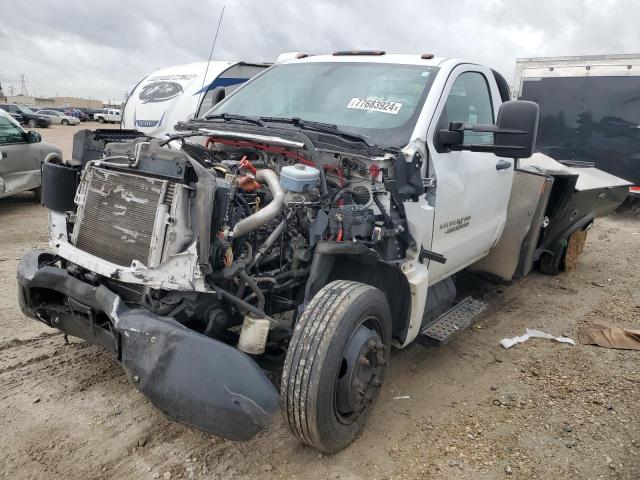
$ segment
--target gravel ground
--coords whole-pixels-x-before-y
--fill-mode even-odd
[[[167,420],[138,393],[108,353],[75,338],[66,346],[60,333],[22,316],[16,304],[15,272],[19,257],[30,249],[47,247],[46,214],[29,193],[0,201],[0,456],[0,475],[10,479],[231,478],[367,479],[388,478],[479,479],[640,479],[640,352],[610,350],[592,346],[570,346],[536,338],[506,351],[498,343],[501,338],[522,334],[527,326],[575,338],[582,327],[594,322],[618,325],[638,324],[640,315],[640,222],[619,214],[598,221],[590,232],[576,271],[555,277],[534,274],[513,285],[498,289],[487,298],[491,306],[476,325],[446,346],[431,349],[417,344],[394,354],[386,384],[364,435],[347,450],[328,458],[293,440],[279,417],[271,428],[247,443],[235,443],[207,435]],[[72,126],[41,130],[44,138],[70,152]]]

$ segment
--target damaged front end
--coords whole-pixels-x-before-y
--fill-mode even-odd
[[[113,352],[121,362],[128,376],[156,407],[171,418],[209,433],[235,440],[247,440],[269,425],[272,416],[278,410],[279,395],[261,368],[246,354],[226,344],[191,330],[170,317],[157,315],[147,309],[129,308],[121,298],[103,285],[95,287],[72,276],[60,266],[60,257],[41,251],[32,251],[24,256],[18,267],[19,301],[23,313],[69,335],[79,337]]]
[[[391,307],[397,315],[392,334],[401,345],[414,338],[407,319],[422,316],[409,286],[424,277],[427,268],[415,260],[421,249],[410,234],[402,203],[424,192],[419,175],[422,155],[370,146],[357,137],[289,128],[193,121],[178,136],[165,140],[148,138],[131,131],[81,133],[75,138],[73,160],[48,162],[43,165],[43,203],[49,210],[50,252],[35,251],[25,255],[18,269],[21,308],[27,316],[113,352],[137,387],[157,408],[174,420],[229,439],[246,440],[267,426],[279,406],[279,396],[266,371],[278,376],[298,316],[316,291],[336,276],[365,279],[390,294]],[[187,141],[193,137],[205,137],[205,146]]]

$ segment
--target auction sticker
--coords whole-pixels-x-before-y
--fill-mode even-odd
[[[346,108],[352,109],[356,109],[393,114],[398,113],[403,104],[398,102],[374,99],[360,98],[352,98]]]

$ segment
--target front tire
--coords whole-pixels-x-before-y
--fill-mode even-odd
[[[33,119],[30,119],[28,122],[28,126],[31,128],[36,128],[38,125],[37,120]]]
[[[326,453],[334,453],[343,449],[356,439],[364,427],[376,401],[385,375],[390,352],[391,336],[391,312],[385,295],[378,289],[358,282],[348,281],[335,281],[325,286],[314,296],[297,323],[287,352],[282,375],[281,392],[283,416],[293,434],[303,442]]]
[[[61,124],[67,126],[69,125],[69,121],[65,119],[64,118],[61,122]]]

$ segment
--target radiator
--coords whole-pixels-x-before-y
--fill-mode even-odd
[[[156,220],[157,215],[169,211],[175,185],[168,180],[94,167],[90,167],[78,190],[77,198],[78,212],[72,240],[77,247],[86,252],[119,265],[129,267],[134,259],[147,266],[151,264],[154,249],[162,250],[162,245],[157,245],[160,239],[164,239],[164,232],[155,232],[154,229],[166,228],[164,223]]]

